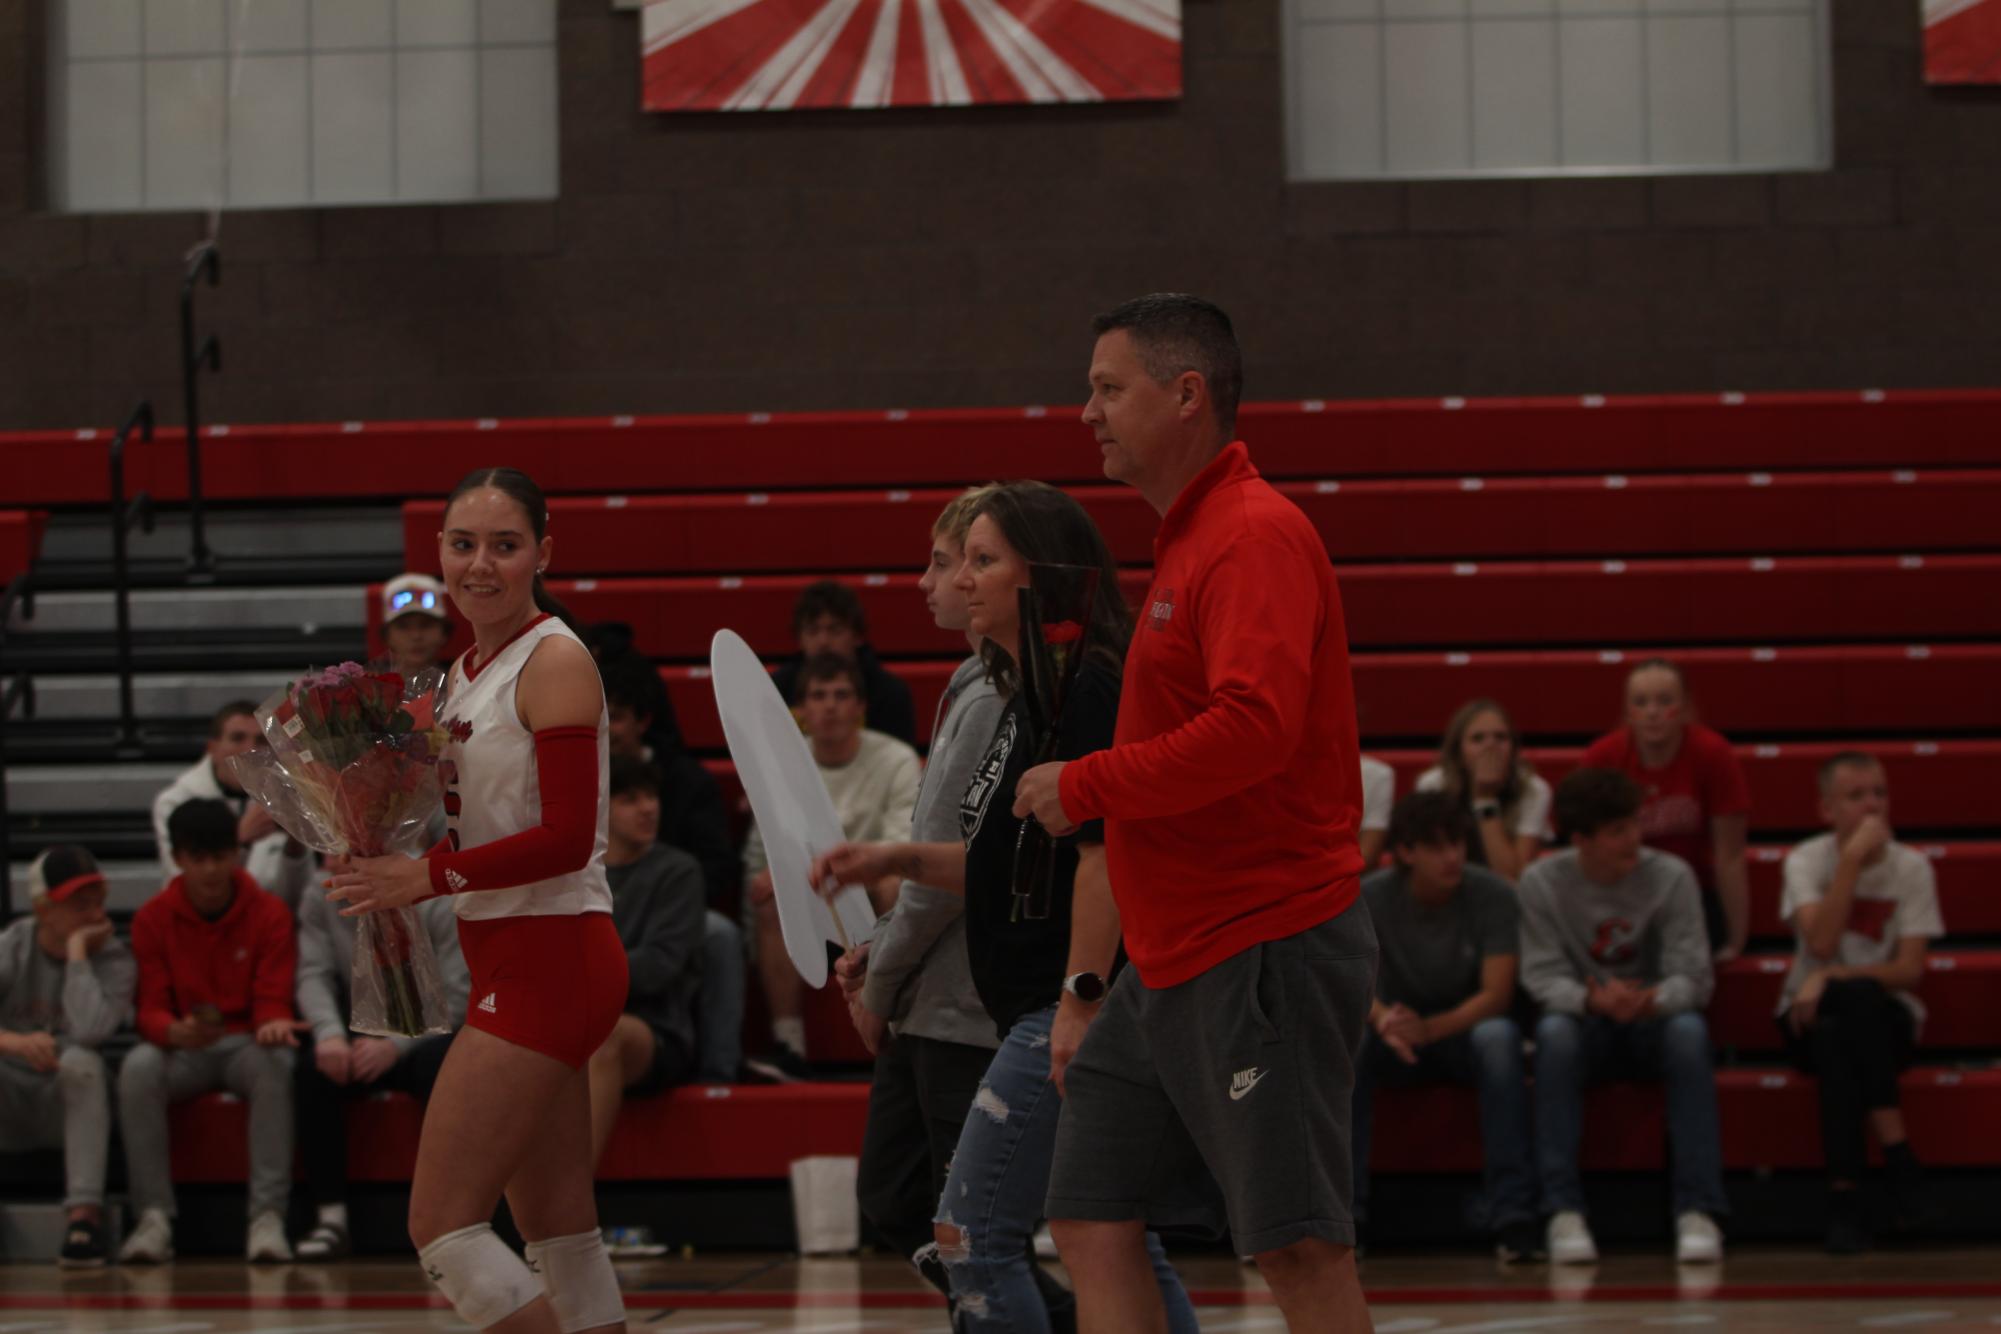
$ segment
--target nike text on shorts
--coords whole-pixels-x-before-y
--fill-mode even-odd
[[[1218,1231],[1227,1222],[1237,1253],[1255,1255],[1311,1237],[1342,1245],[1353,1245],[1351,1135],[1354,1070],[1375,985],[1377,945],[1366,907],[1358,901],[1339,916],[1297,935],[1246,949],[1177,987],[1149,989],[1131,967],[1122,973],[1069,1069],[1048,1200],[1049,1217],[1117,1221],[1144,1217],[1153,1227]]]

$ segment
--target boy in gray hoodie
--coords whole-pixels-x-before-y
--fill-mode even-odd
[[[47,849],[31,866],[28,877],[32,912],[0,931],[0,1143],[11,1149],[61,1146],[65,1154],[67,1220],[60,1262],[63,1267],[98,1267],[106,1262],[102,1212],[111,1122],[107,1070],[96,1048],[130,1017],[137,978],[135,958],[105,917],[106,881],[89,851],[71,844]]]
[[[1585,1218],[1578,1156],[1586,1084],[1611,1079],[1660,1079],[1666,1086],[1679,1263],[1720,1261],[1723,1242],[1712,1216],[1727,1212],[1709,1034],[1702,1013],[1713,991],[1714,977],[1697,881],[1687,862],[1642,845],[1638,816],[1643,794],[1631,779],[1613,769],[1574,770],[1557,788],[1554,805],[1559,829],[1571,846],[1530,866],[1520,882],[1522,983],[1544,1011],[1536,1031],[1535,1108],[1538,1171],[1549,1221],[1546,1241],[1554,1263],[1592,1263],[1598,1254]]]

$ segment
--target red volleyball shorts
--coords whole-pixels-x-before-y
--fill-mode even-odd
[[[458,934],[471,978],[466,1025],[556,1059],[581,1069],[614,1029],[627,997],[628,971],[625,950],[608,913],[588,912],[583,914],[458,920]]]

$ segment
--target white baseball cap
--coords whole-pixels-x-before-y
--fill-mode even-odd
[[[382,592],[382,617],[384,626],[405,615],[417,614],[429,616],[442,622],[449,620],[445,588],[441,580],[419,573],[405,573],[384,585]]]

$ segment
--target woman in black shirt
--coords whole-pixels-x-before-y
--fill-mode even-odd
[[[1065,493],[1041,483],[1017,482],[995,488],[975,510],[957,583],[968,599],[972,628],[1006,708],[961,803],[962,844],[845,844],[822,855],[811,874],[815,884],[868,881],[890,874],[966,894],[967,948],[974,983],[1003,1040],[968,1117],[939,1208],[934,1235],[952,1284],[958,1329],[1041,1334],[1051,1329],[1049,1309],[1035,1280],[1030,1241],[1042,1211],[1062,1097],[1051,1071],[1079,1046],[1120,957],[1118,920],[1106,870],[1101,824],[1089,823],[1057,842],[1049,903],[1024,911],[1013,891],[1015,852],[1022,824],[1011,815],[1014,788],[1041,746],[1020,686],[1017,589],[1028,585],[1030,563],[1095,567],[1100,571],[1098,591],[1083,642],[1089,646],[1060,714],[1058,759],[1071,760],[1112,744],[1124,654],[1132,629],[1109,552],[1088,514]],[[1152,1234],[1148,1246],[1176,1334],[1197,1329],[1192,1308]]]

